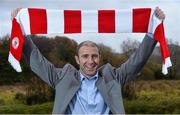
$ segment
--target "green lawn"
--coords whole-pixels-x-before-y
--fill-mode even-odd
[[[6,105],[0,106],[0,114],[6,114],[4,113],[9,114],[51,114],[52,112],[52,108],[53,104],[50,102],[47,103],[34,105],[30,106],[22,104],[16,104]]]
[[[135,90],[136,98],[130,100],[126,98],[125,97],[124,102],[126,113],[143,114],[147,113],[150,114],[156,113],[161,114],[180,114],[180,81],[179,81],[178,81],[158,80],[160,81],[136,81],[134,84],[132,89]],[[14,98],[16,93],[20,91],[11,89],[12,90],[5,90],[7,91],[0,90],[0,114],[12,114],[10,113],[16,114],[20,114],[18,113],[25,114],[36,114],[40,113],[43,114],[47,114],[52,112],[53,102],[49,102],[42,104],[38,104],[30,106],[26,105],[19,101]]]

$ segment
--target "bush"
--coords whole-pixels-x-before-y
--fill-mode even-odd
[[[37,77],[36,76],[32,77],[31,81],[28,85],[26,95],[25,94],[26,98],[26,100],[25,101],[27,105],[39,104],[47,102],[54,100],[54,90],[53,90],[46,84],[41,80]]]
[[[129,99],[130,100],[138,98],[137,97],[136,91],[134,90],[136,90],[136,86],[135,82],[131,81],[133,82],[128,82],[124,87],[122,93],[124,98]]]
[[[180,84],[179,86],[180,81],[168,80],[159,80],[155,81],[136,81],[135,87],[136,95],[137,96],[136,99],[130,100],[126,98],[124,102],[126,113],[137,114],[137,113],[146,114],[146,113],[151,114],[179,114],[180,112],[180,96],[179,98],[180,92]]]
[[[25,103],[26,98],[25,94],[21,93],[19,93],[19,92],[15,94],[15,99],[23,103]]]
[[[4,105],[5,104],[4,99],[1,99],[0,97],[0,105]]]
[[[28,105],[32,105],[40,103],[43,103],[48,101],[48,99],[47,99],[45,94],[36,94],[28,96],[26,98],[26,104]]]
[[[53,103],[49,102],[48,103],[33,105],[34,106],[29,106],[20,104],[10,105],[0,106],[0,114],[50,114],[52,113]]]
[[[152,101],[138,100],[134,100],[128,101],[130,100],[125,100],[125,109],[127,114],[140,114],[138,113],[145,114],[179,114],[180,112],[180,99],[169,99],[159,100],[155,99],[154,101],[150,100]]]

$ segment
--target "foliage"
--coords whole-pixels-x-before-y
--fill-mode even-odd
[[[36,45],[44,56],[57,67],[63,67],[66,63],[70,63],[76,67],[77,68],[79,67],[78,66],[75,61],[74,57],[77,45],[77,44],[78,43],[73,40],[66,37],[62,37],[58,36],[52,38],[43,36],[38,36],[32,35],[31,37]],[[161,58],[159,54],[156,50],[158,49],[159,51],[159,48],[155,48],[155,51],[144,67],[141,72],[138,76],[138,79],[148,80],[163,79],[180,79],[180,73],[177,68],[180,67],[180,63],[177,60],[180,55],[180,48],[178,44],[174,44],[172,43],[169,47],[171,51],[171,58],[173,63],[173,67],[170,68],[170,70],[169,74],[165,78],[161,71],[161,66],[162,62]],[[7,84],[22,83],[26,83],[30,81],[34,75],[31,71],[28,64],[27,63],[26,64],[24,59],[22,59],[21,64],[23,71],[22,73],[18,73],[13,69],[12,68],[7,60],[8,59],[9,47],[9,36],[4,36],[0,41],[0,62],[1,60],[0,67],[0,85]],[[140,43],[139,42],[135,40],[127,39],[120,45],[123,50],[124,51],[120,54],[121,53],[116,53],[109,47],[99,43],[101,56],[100,65],[102,65],[106,63],[111,63],[113,66],[118,67],[127,60],[130,55],[137,49]]]
[[[127,113],[180,113],[179,104],[179,87],[178,83],[173,82],[173,84],[167,81],[159,82],[154,83],[149,80],[169,79],[180,79],[180,73],[178,70],[180,64],[177,60],[180,53],[179,46],[171,44],[171,48],[172,52],[173,67],[170,72],[166,77],[161,73],[161,66],[160,55],[152,55],[142,70],[138,75],[138,86],[135,81],[126,85],[122,95],[126,98],[125,102],[126,108]],[[28,64],[25,63],[24,58],[21,62],[23,72],[19,74],[13,70],[7,60],[9,51],[9,36],[5,36],[0,42],[0,85],[9,84],[25,84],[27,85],[25,93],[19,92],[9,92],[4,93],[0,92],[0,106],[0,113],[51,113],[52,105],[50,104],[40,104],[54,100],[54,91],[41,80],[33,73],[31,71]],[[57,67],[63,67],[66,63],[70,63],[77,68],[79,68],[74,59],[75,51],[77,46],[77,42],[68,38],[64,37],[57,36],[53,38],[32,35],[31,37],[36,45],[44,56]],[[106,46],[99,43],[101,56],[100,64],[111,63],[113,66],[118,67],[127,60],[130,55],[136,50],[139,44],[137,41],[126,40],[121,46],[125,49],[121,54],[113,52],[111,48]],[[139,81],[142,80],[148,80],[147,82],[145,81]],[[177,87],[174,87],[175,83]],[[33,106],[27,106],[31,104]],[[169,108],[165,110],[168,106]],[[168,102],[172,100],[172,102]],[[18,105],[15,103],[19,103]]]
[[[131,101],[127,100],[125,102],[126,113],[129,114],[127,113],[136,114],[141,114],[139,113],[144,114],[179,114],[180,112],[180,99],[170,99],[170,98],[166,100],[157,100],[157,99],[152,101],[140,100],[139,99]]]
[[[49,102],[48,103],[40,104],[33,105],[31,106],[20,104],[14,104],[10,105],[0,106],[0,114],[6,114],[4,113],[9,114],[48,114],[52,113],[52,107],[53,103]]]
[[[32,78],[26,89],[26,94],[24,95],[25,97],[25,104],[29,105],[38,104],[46,102],[53,101],[54,99],[54,92],[48,85],[43,82],[38,78],[36,77],[32,77]],[[22,97],[23,99],[23,96]]]
[[[179,98],[180,92],[180,81],[176,80],[157,80],[155,81],[134,81],[132,86],[133,86],[136,96],[135,98],[129,99],[129,97],[124,97],[124,100],[125,110],[127,114],[179,114],[180,112],[180,96]],[[5,91],[3,92],[5,93],[0,93],[0,97],[3,97],[3,104],[2,101],[0,98],[0,105],[1,103],[0,109],[0,114],[20,114],[18,113],[25,114],[37,114],[39,113],[44,114],[48,114],[52,113],[53,102],[49,102],[41,104],[27,105],[17,99],[17,97],[19,98],[23,98],[22,93],[17,92]],[[4,97],[8,97],[9,95],[9,98],[4,98]],[[26,88],[23,89],[26,90]]]
[[[29,67],[24,63],[24,59],[21,64],[23,69],[23,72],[20,74],[18,73],[13,69],[12,68],[7,60],[8,60],[9,50],[9,41],[8,36],[6,36],[1,40],[2,44],[0,44],[0,69],[1,67],[0,72],[0,85],[7,84],[19,83],[23,83],[29,81],[29,80],[31,76],[29,73],[30,73]]]
[[[126,57],[129,58],[134,51],[139,47],[140,43],[136,40],[126,39],[128,40],[123,41],[120,46],[121,46],[123,52]]]
[[[126,113],[137,114],[141,113],[142,114],[155,114],[153,113],[160,114],[175,114],[180,113],[180,96],[179,98],[180,92],[180,81],[166,80],[159,80],[157,81],[135,81],[133,85],[136,94],[136,98],[134,99],[129,100],[129,99],[125,97],[124,103],[125,105]]]
[[[137,98],[136,89],[135,85],[136,87],[136,85],[134,81],[132,81],[128,83],[124,86],[122,93],[123,94],[123,98],[125,98],[129,100],[132,100]]]

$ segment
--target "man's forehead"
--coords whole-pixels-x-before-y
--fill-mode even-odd
[[[79,51],[97,51],[98,53],[98,48],[94,46],[84,45],[81,47],[80,47]]]
[[[80,46],[86,46],[97,47],[99,46],[95,43],[91,41],[85,41],[81,43]]]
[[[79,53],[80,53],[83,54],[81,53],[86,54],[99,54],[98,49],[97,47],[89,46],[83,46],[79,49]]]
[[[81,43],[80,42],[79,47],[78,45],[76,52],[78,56],[80,53],[88,53],[89,52],[93,53],[97,54],[95,53],[99,54],[99,48],[97,44],[91,41],[85,41]]]

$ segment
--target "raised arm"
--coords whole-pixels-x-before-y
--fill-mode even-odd
[[[139,73],[146,63],[152,53],[157,42],[156,42],[154,38],[151,38],[154,36],[150,33],[146,34],[142,42],[139,47],[131,56],[125,63],[120,66],[122,67],[120,67],[115,70],[118,82],[123,86],[127,81],[134,79],[137,74]],[[164,20],[165,19],[165,15],[162,10],[157,7],[155,10],[155,14],[160,20]]]
[[[42,55],[39,50],[35,45],[31,39],[30,36],[26,36],[24,39],[23,54],[25,58],[30,65],[32,71],[37,74],[40,78],[48,84],[53,87],[55,87],[55,86],[61,77],[62,72],[62,68],[57,68]]]
[[[31,39],[31,37],[29,36],[24,36],[24,42],[23,51],[23,55],[27,61],[30,66],[32,71],[36,73],[40,78],[48,84],[53,87],[55,87],[55,86],[59,80],[60,79],[61,79],[62,70],[61,68],[57,68],[44,57],[40,52]],[[22,8],[18,8],[14,10],[11,14],[12,19],[16,16],[21,9]]]

